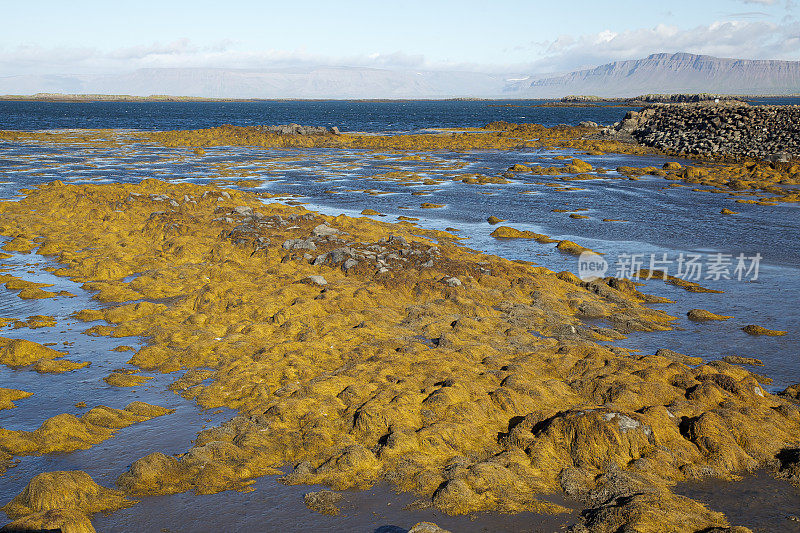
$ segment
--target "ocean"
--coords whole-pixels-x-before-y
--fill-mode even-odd
[[[336,126],[345,131],[381,132],[388,131],[415,131],[430,128],[480,127],[492,121],[531,122],[551,126],[562,124],[576,125],[583,120],[611,125],[635,107],[615,104],[586,107],[542,107],[546,100],[491,100],[373,101],[286,101],[225,102],[92,102],[88,103],[0,101],[0,130],[91,129],[124,129],[147,130],[197,129],[229,124],[239,126],[297,123],[305,125]],[[751,100],[752,104],[800,104],[800,98],[760,98]]]

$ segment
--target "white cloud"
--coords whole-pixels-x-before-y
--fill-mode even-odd
[[[347,66],[410,70],[451,70],[478,71],[505,75],[562,72],[591,67],[618,60],[642,58],[654,53],[679,51],[733,58],[800,60],[800,22],[790,18],[778,23],[759,20],[724,20],[692,28],[683,28],[667,24],[618,32],[606,30],[584,35],[563,35],[551,40],[542,40],[513,48],[513,56],[518,57],[528,50],[532,60],[523,64],[505,64],[481,65],[432,60],[420,54],[409,54],[401,51],[385,52],[370,50],[360,55],[337,57],[311,52],[303,48],[290,50],[280,49],[253,50],[236,41],[227,40],[201,45],[184,38],[165,43],[157,42],[107,51],[83,47],[44,48],[32,45],[0,47],[0,76],[69,74],[74,75],[97,75],[127,72],[141,68],[235,68],[248,69],[307,68],[319,66]]]
[[[645,28],[616,33],[607,31],[579,36],[564,35],[550,42],[532,44],[530,48],[538,48],[543,57],[532,64],[533,71],[546,72],[560,72],[582,68],[588,68],[612,61],[627,59],[638,59],[654,53],[679,51],[723,57],[751,59],[775,59],[800,60],[800,23],[789,21],[779,24],[762,21],[719,21],[708,25],[687,29],[661,24],[653,28]]]
[[[201,46],[187,39],[181,39],[168,43],[153,43],[104,51],[93,48],[47,48],[30,45],[0,48],[0,76],[7,76],[27,74],[86,74],[117,73],[143,68],[233,68],[246,69],[305,68],[324,66],[347,66],[398,69],[434,70],[447,69],[482,70],[480,65],[446,62],[430,62],[422,54],[410,54],[400,51],[388,53],[379,52],[343,57],[337,57],[312,53],[302,48],[291,50],[280,49],[250,50],[242,48],[240,43],[228,40]],[[501,70],[501,66],[490,66],[482,68],[488,70]]]
[[[770,5],[774,5],[778,3],[778,0],[741,0],[746,4],[755,4],[768,6]]]

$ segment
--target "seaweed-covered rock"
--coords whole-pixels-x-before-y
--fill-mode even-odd
[[[37,533],[55,531],[62,533],[96,533],[90,519],[82,510],[56,508],[31,514],[18,519],[0,528],[0,532],[7,533],[15,533],[26,532]]]
[[[103,511],[110,511],[130,506],[136,503],[127,499],[121,491],[106,488],[96,484],[87,473],[82,471],[57,471],[39,474],[32,478],[24,490],[1,509],[9,516],[15,519],[42,512],[59,509],[69,509],[76,510],[88,515]]]
[[[33,393],[15,389],[4,388],[0,387],[0,410],[14,408],[15,406],[14,401],[26,398],[32,396]]]
[[[750,335],[756,336],[760,335],[767,336],[781,336],[786,335],[786,331],[774,330],[769,329],[762,326],[756,325],[752,325],[743,326],[742,330],[746,333]]]
[[[308,508],[316,512],[327,515],[335,516],[339,514],[340,510],[336,505],[344,498],[341,493],[325,490],[312,492],[304,494],[304,502]]]
[[[25,366],[33,364],[43,359],[48,360],[59,358],[66,354],[64,352],[60,352],[35,342],[23,339],[12,339],[0,338],[0,363],[10,366]]]
[[[695,321],[708,321],[727,320],[733,317],[730,316],[719,315],[703,309],[692,309],[687,313],[688,319]]]

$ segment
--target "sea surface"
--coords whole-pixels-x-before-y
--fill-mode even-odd
[[[93,129],[171,130],[176,129],[197,129],[229,124],[237,126],[297,123],[305,125],[336,126],[345,131],[379,132],[388,131],[414,131],[430,128],[480,127],[492,121],[531,122],[551,126],[562,124],[576,125],[583,120],[612,125],[627,112],[638,108],[619,104],[605,104],[583,107],[541,107],[547,100],[515,100],[345,101],[341,100],[315,101],[272,100],[248,102],[30,102],[0,101],[0,130]],[[749,101],[754,105],[771,104],[800,104],[800,98],[757,98]]]
[[[21,188],[56,179],[88,183],[137,182],[145,178],[214,183],[277,195],[271,200],[300,205],[326,214],[359,216],[367,207],[382,214],[375,219],[391,222],[401,216],[418,218],[421,226],[452,231],[470,248],[533,262],[556,271],[578,272],[578,259],[537,241],[493,239],[488,215],[508,220],[502,224],[577,242],[604,254],[611,275],[628,273],[630,257],[647,269],[652,258],[674,275],[680,257],[698,256],[704,268],[696,282],[723,293],[690,293],[658,280],[646,280],[641,290],[675,300],[658,306],[679,319],[673,332],[637,333],[616,344],[650,353],[664,347],[712,361],[731,354],[762,359],[766,364],[754,370],[774,381],[766,387],[774,393],[800,380],[800,213],[796,204],[765,206],[737,203],[726,194],[693,191],[651,175],[632,182],[613,171],[619,166],[658,166],[681,159],[610,154],[591,156],[568,150],[527,150],[417,153],[419,160],[410,160],[403,154],[354,150],[215,147],[198,156],[192,150],[141,144],[116,148],[0,142],[0,198],[13,198]],[[233,416],[232,410],[207,411],[165,389],[177,376],[152,374],[156,379],[138,388],[112,388],[101,380],[113,369],[123,367],[130,354],[111,351],[120,340],[82,334],[95,323],[76,322],[71,313],[100,305],[76,284],[42,270],[53,262],[39,255],[15,253],[3,266],[24,279],[52,283],[76,297],[25,301],[0,288],[0,317],[24,317],[37,314],[56,316],[56,328],[2,330],[0,335],[65,345],[75,359],[93,361],[89,368],[59,376],[0,367],[1,386],[33,391],[35,396],[17,402],[17,409],[0,411],[0,428],[33,430],[56,413],[82,414],[75,402],[122,407],[134,399],[176,409],[176,413],[125,428],[110,439],[85,451],[24,458],[0,480],[0,506],[17,494],[36,472],[83,469],[107,487],[136,459],[154,451],[184,453],[201,427],[219,424]],[[36,103],[0,102],[0,129],[58,129],[99,128],[155,130],[214,126],[289,123],[338,126],[345,131],[408,132],[432,128],[480,126],[495,120],[576,124],[585,119],[608,124],[619,120],[629,107],[529,108],[542,102],[445,101],[441,102],[288,102],[236,103]],[[454,531],[553,531],[577,520],[577,513],[557,516],[479,514],[472,517],[445,517],[432,510],[402,511],[413,498],[381,485],[363,493],[349,493],[341,517],[324,517],[306,510],[301,497],[316,487],[286,487],[269,476],[259,479],[251,493],[226,492],[206,497],[189,494],[143,498],[139,505],[92,520],[98,531],[298,530],[404,532],[417,521],[430,520]],[[796,531],[788,517],[800,510],[800,492],[757,475],[734,484],[714,482],[681,490],[757,531]],[[601,179],[564,182],[549,176],[518,174],[507,184],[470,184],[452,179],[468,172],[497,176],[516,163],[561,166],[558,156],[577,157],[610,171]],[[725,322],[693,323],[685,315],[693,307],[735,317]],[[751,337],[739,329],[749,323],[789,332],[785,337]],[[389,171],[408,171],[439,183],[406,183],[385,177]],[[750,267],[758,256],[758,275],[751,271],[737,280],[736,259],[741,255]],[[729,260],[726,277],[708,272],[711,263]],[[421,202],[441,204],[441,209],[422,209]],[[740,213],[732,216],[719,215],[724,207]],[[761,504],[766,489],[770,495],[767,510]],[[569,218],[569,211],[585,215],[586,219]],[[759,505],[761,514],[741,512]],[[124,340],[137,349],[144,341]],[[578,502],[560,502],[579,509]]]

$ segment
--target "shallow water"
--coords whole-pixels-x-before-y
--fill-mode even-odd
[[[694,294],[656,280],[647,281],[644,291],[676,300],[659,306],[680,319],[672,332],[637,333],[615,344],[650,352],[666,347],[711,361],[731,354],[762,359],[766,365],[755,370],[773,379],[772,391],[800,381],[800,243],[800,220],[796,205],[762,206],[736,203],[725,194],[693,192],[687,187],[664,188],[673,182],[650,176],[638,181],[615,179],[613,170],[604,179],[564,182],[551,177],[517,174],[510,184],[466,184],[451,178],[468,172],[496,176],[515,163],[528,162],[544,166],[561,165],[556,155],[576,155],[567,151],[495,151],[423,154],[425,161],[403,160],[401,154],[332,150],[274,150],[216,147],[199,157],[189,150],[140,145],[111,148],[0,143],[0,197],[12,198],[20,188],[55,179],[72,182],[137,182],[146,177],[207,183],[221,180],[259,179],[255,191],[280,195],[272,201],[302,202],[305,207],[327,213],[357,216],[370,207],[386,216],[371,217],[391,222],[402,216],[419,218],[422,226],[435,229],[456,228],[466,246],[513,259],[533,261],[552,270],[577,272],[577,259],[536,241],[492,239],[486,217],[496,215],[515,227],[574,241],[606,254],[612,269],[620,254],[726,253],[763,256],[758,281],[700,280],[701,285],[725,292],[721,294]],[[143,341],[82,335],[92,324],[69,318],[74,311],[100,306],[75,284],[41,270],[51,264],[35,254],[17,254],[4,262],[12,273],[33,281],[45,281],[77,296],[24,302],[9,292],[0,292],[0,316],[22,318],[36,314],[56,316],[56,328],[4,330],[0,335],[68,345],[72,359],[92,361],[90,368],[56,376],[0,367],[2,385],[35,392],[33,397],[18,401],[16,409],[0,411],[0,428],[34,430],[48,417],[65,412],[80,415],[77,401],[120,408],[136,399],[178,410],[174,413],[122,429],[113,438],[82,452],[24,458],[0,480],[0,503],[17,494],[32,476],[43,471],[78,469],[87,471],[97,482],[109,486],[136,459],[157,450],[169,454],[186,452],[199,429],[232,418],[231,410],[205,411],[165,389],[177,376],[153,374],[155,379],[140,387],[114,389],[101,380],[113,369],[123,367],[131,354],[110,350],[122,343],[138,347]],[[208,496],[186,494],[145,498],[138,506],[93,519],[100,531],[184,531],[250,529],[403,531],[419,520],[430,520],[457,531],[552,531],[578,519],[576,514],[553,517],[490,515],[448,518],[431,509],[411,512],[401,510],[413,499],[382,486],[360,493],[349,493],[341,517],[325,517],[306,510],[301,497],[316,487],[286,487],[271,476],[258,479],[250,493],[227,492]],[[598,167],[663,165],[664,158],[611,155],[579,157]],[[735,317],[727,322],[693,323],[685,316],[693,307]],[[739,329],[748,323],[789,331],[786,337],[750,337]],[[412,172],[439,183],[403,182],[380,175],[396,170]],[[728,512],[730,499],[714,487],[707,490],[710,507]],[[575,220],[551,209],[578,209],[590,219]],[[741,212],[734,216],[718,215],[723,206]],[[421,202],[445,205],[437,209],[421,209]],[[626,222],[602,222],[603,218],[622,219]]]
[[[687,483],[679,485],[676,489],[676,493],[698,500],[713,509],[725,513],[731,523],[751,528],[756,533],[769,533],[776,532],[795,533],[800,532],[800,490],[783,481],[775,479],[767,471],[759,471],[739,482],[725,483],[714,480],[709,480],[698,483]]]

